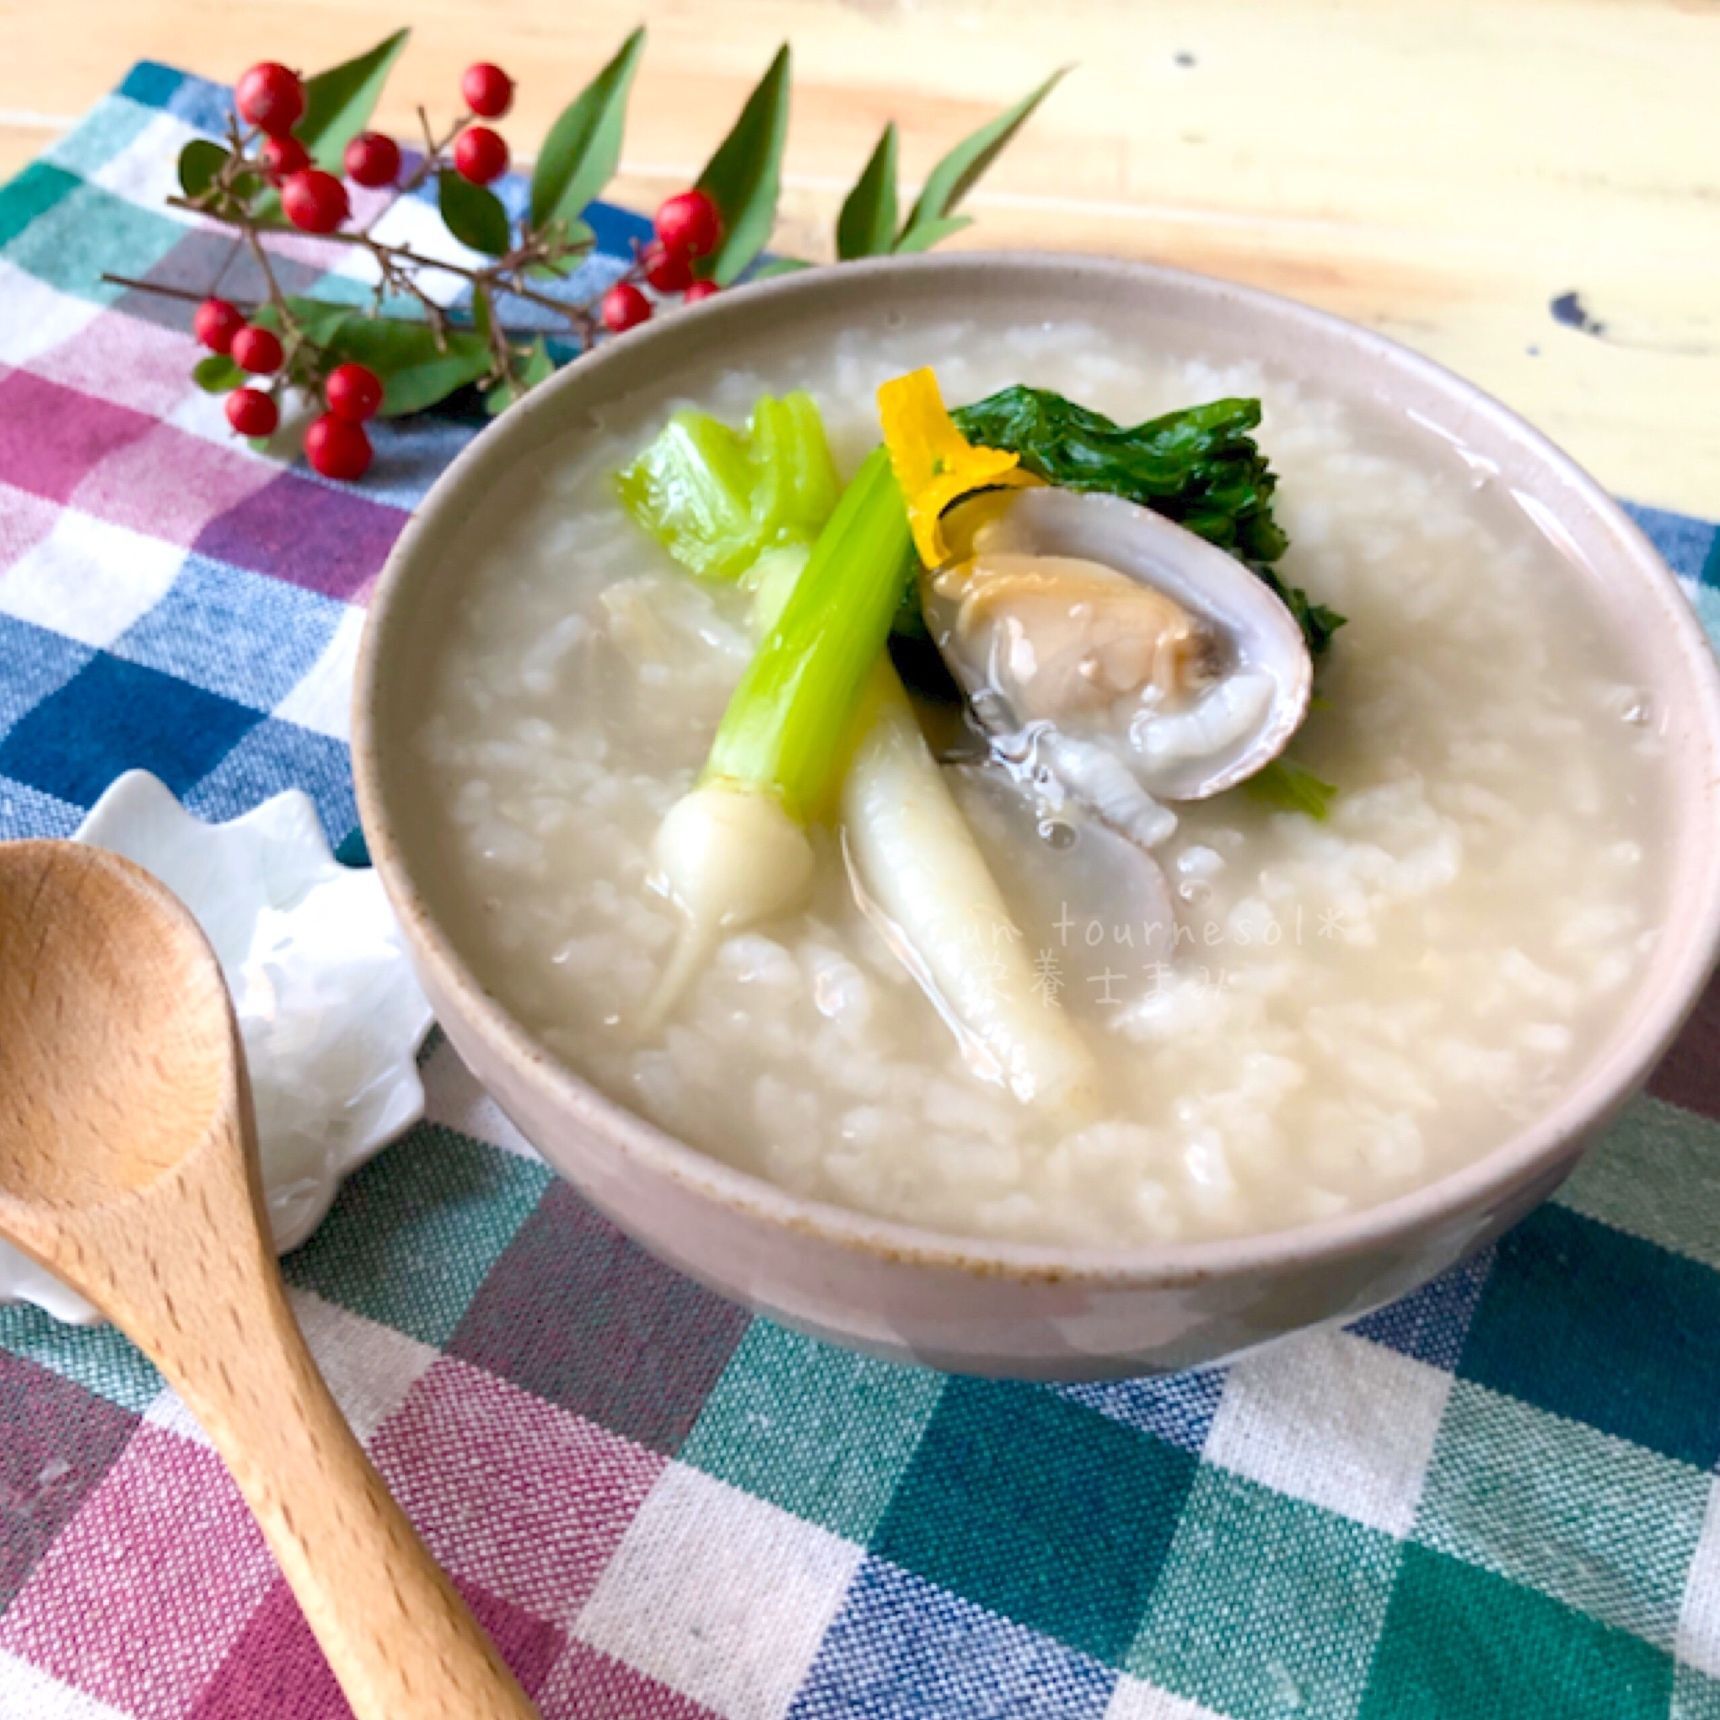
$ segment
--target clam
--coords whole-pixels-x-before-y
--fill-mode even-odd
[[[1242,564],[1190,531],[1144,508],[1110,495],[1037,488],[985,494],[950,511],[943,523],[952,558],[923,577],[922,602],[931,634],[998,754],[1049,776],[1131,838],[1151,845],[1167,837],[1176,820],[1159,803],[1204,799],[1242,782],[1282,751],[1306,714],[1313,666],[1300,629],[1280,599]]]

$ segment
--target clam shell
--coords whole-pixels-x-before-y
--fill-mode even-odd
[[[1046,487],[980,496],[958,506],[945,519],[946,538],[956,549],[950,565],[927,576],[921,589],[929,628],[982,723],[996,735],[1055,732],[1059,751],[1100,748],[1126,766],[1147,795],[1173,801],[1205,799],[1247,779],[1280,753],[1303,720],[1311,691],[1312,663],[1299,626],[1280,599],[1239,561],[1174,522],[1119,497]],[[1162,712],[1147,698],[1118,700],[1102,712],[1035,709],[1032,686],[1017,674],[1034,653],[1000,649],[997,620],[961,625],[963,603],[986,577],[983,561],[965,583],[960,570],[983,531],[985,552],[1086,561],[1169,597],[1195,620],[1203,636],[1205,684],[1190,704]],[[1105,585],[1071,581],[1071,604],[1092,604]],[[1037,604],[1016,619],[1043,626],[1048,608],[1041,591]],[[1128,604],[1110,603],[1120,628],[1129,625]],[[1061,683],[1073,684],[1065,666]]]

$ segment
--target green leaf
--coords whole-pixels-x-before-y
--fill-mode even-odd
[[[346,322],[359,313],[357,307],[351,304],[290,295],[285,303],[308,341],[315,346],[327,346]],[[259,325],[280,332],[283,323],[274,305],[263,304],[253,314],[251,320]]]
[[[901,495],[884,449],[878,448],[862,463],[816,539],[810,557],[774,625],[740,679],[716,732],[702,780],[754,785],[776,795],[790,815],[803,822],[823,804],[845,768],[844,734],[849,733],[866,681],[879,661],[911,567],[912,543]]]
[[[1284,555],[1289,541],[1274,517],[1273,499],[1278,480],[1252,434],[1262,418],[1259,400],[1231,397],[1176,411],[1127,427],[1050,391],[1015,384],[951,414],[964,435],[978,444],[1017,453],[1025,469],[1059,487],[1118,495],[1172,519],[1241,560],[1287,607],[1316,659],[1326,650],[1346,618],[1282,579],[1269,564]]]
[[[895,254],[912,254],[926,251],[948,238],[974,224],[973,218],[965,216],[947,216],[921,222],[905,231],[894,247]]]
[[[496,195],[485,187],[473,184],[451,170],[444,169],[438,175],[438,202],[443,221],[455,238],[470,249],[491,256],[501,256],[510,249],[511,235],[506,210]]]
[[[704,272],[720,285],[730,285],[766,246],[774,226],[780,187],[780,169],[789,113],[791,53],[785,42],[749,98],[734,125],[700,175],[696,187],[710,195],[722,218],[723,236],[717,252],[708,261]]]
[[[245,381],[245,374],[231,358],[225,355],[211,353],[197,363],[192,372],[193,380],[200,389],[215,394],[230,392],[240,386]]]
[[[571,274],[582,265],[596,244],[595,233],[587,223],[579,219],[558,218],[547,231],[557,244],[575,248],[565,255],[531,264],[526,271],[528,276],[542,278],[561,278]]]
[[[646,39],[644,26],[635,29],[615,55],[556,119],[545,139],[533,173],[530,190],[530,221],[535,230],[558,218],[575,221],[612,178],[619,162],[628,95]]]
[[[1061,68],[1025,97],[954,147],[932,170],[904,226],[905,236],[926,223],[950,215],[1058,82],[1066,75],[1070,67]]]
[[[311,77],[305,81],[306,109],[294,132],[319,166],[339,174],[346,145],[367,127],[389,73],[407,38],[408,32],[404,27],[364,54]]]
[[[555,374],[556,367],[544,339],[540,336],[534,341],[520,374],[525,387],[535,387]]]
[[[261,454],[270,453],[272,445],[272,438],[264,436],[247,437],[247,444],[253,452]]]
[[[1062,488],[1118,495],[1174,520],[1250,565],[1255,571],[1284,553],[1288,542],[1272,515],[1277,480],[1252,434],[1262,418],[1258,399],[1225,398],[1167,413],[1139,424],[1123,425],[1049,390],[1014,384],[951,414],[964,435],[977,444],[1016,453],[1031,473]]]
[[[754,281],[761,281],[803,271],[815,266],[807,260],[784,256],[773,259],[759,267],[750,278]]]
[[[524,363],[519,366],[514,378],[496,383],[483,395],[485,412],[492,417],[498,415],[528,391],[553,375],[556,368],[543,337],[539,336],[528,350]]]
[[[210,139],[196,138],[187,143],[179,155],[177,168],[179,184],[187,197],[196,198],[206,192],[230,157],[228,150]]]
[[[306,109],[294,133],[319,166],[338,175],[343,173],[343,157],[347,142],[367,128],[391,67],[404,46],[409,31],[402,28],[364,54],[305,79]],[[280,207],[278,194],[271,190],[256,202],[254,213],[265,220],[279,215]]]
[[[862,173],[841,208],[836,229],[837,255],[842,260],[889,253],[896,238],[898,217],[898,132],[894,121],[888,122]]]
[[[477,331],[449,330],[445,350],[438,350],[434,333],[425,323],[388,318],[353,318],[341,328],[333,344],[338,356],[368,365],[384,382],[382,417],[397,417],[423,410],[483,376],[491,366],[489,342]]]
[[[1345,625],[1347,618],[1331,608],[1312,599],[1306,591],[1281,579],[1273,569],[1259,562],[1253,562],[1253,570],[1283,602],[1301,629],[1308,644],[1311,655],[1317,658],[1328,649],[1337,630]]]
[[[765,396],[756,401],[744,429],[689,408],[678,411],[617,477],[618,490],[626,510],[682,564],[699,577],[725,581],[739,577],[768,548],[787,541],[812,541],[837,503],[839,482],[818,408],[809,395],[798,390],[780,398]]]
[[[1300,812],[1318,821],[1326,821],[1330,812],[1330,802],[1339,792],[1336,786],[1325,782],[1312,772],[1282,756],[1271,761],[1243,785],[1253,798],[1277,810]]]

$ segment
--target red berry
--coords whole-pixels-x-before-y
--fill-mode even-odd
[[[636,286],[623,282],[612,286],[605,294],[601,302],[600,314],[605,327],[613,333],[620,333],[648,321],[652,314],[652,304]]]
[[[305,438],[305,453],[312,468],[322,476],[337,480],[355,480],[368,469],[372,458],[372,448],[365,430],[358,424],[329,412],[316,419],[308,428]]]
[[[683,252],[694,258],[709,256],[716,249],[721,237],[721,220],[716,206],[707,194],[698,190],[690,190],[669,197],[657,209],[654,221],[655,235],[669,249]]]
[[[285,178],[310,166],[310,157],[302,142],[290,135],[265,137],[261,151],[266,176],[272,184],[279,186]]]
[[[360,423],[374,416],[383,400],[383,385],[381,379],[367,366],[351,361],[341,364],[332,371],[325,384],[325,396],[330,413],[353,423]]]
[[[345,173],[358,185],[373,188],[392,185],[400,172],[401,152],[395,140],[387,135],[373,131],[359,134],[347,144],[344,154]]]
[[[505,172],[509,161],[508,146],[499,134],[487,127],[473,126],[461,132],[453,145],[453,160],[456,171],[470,183],[486,186]]]
[[[712,279],[695,280],[684,294],[684,304],[694,304],[707,299],[719,292],[719,284]]]
[[[466,69],[461,80],[462,96],[472,114],[487,118],[500,118],[508,112],[512,103],[514,87],[513,81],[496,65],[489,63],[476,63]]]
[[[282,343],[272,330],[248,324],[236,332],[231,341],[230,356],[241,369],[254,374],[271,374],[280,368],[283,357]]]
[[[693,284],[693,266],[691,257],[684,251],[672,249],[655,240],[645,248],[640,259],[645,278],[652,287],[659,292],[671,294],[683,292]]]
[[[276,401],[268,394],[254,388],[246,387],[232,392],[227,398],[225,412],[231,427],[241,435],[258,437],[271,435],[278,426],[279,414]]]
[[[327,233],[335,231],[349,215],[349,203],[344,185],[333,174],[312,167],[294,174],[286,180],[281,192],[282,206],[290,222],[298,228],[311,233]]]
[[[292,131],[305,112],[305,92],[300,79],[285,66],[272,62],[263,62],[249,68],[238,81],[235,92],[235,106],[242,119],[270,136],[284,136]]]
[[[232,303],[216,297],[208,297],[200,303],[194,315],[194,333],[199,343],[214,353],[226,354],[230,352],[235,335],[245,326],[245,317]]]

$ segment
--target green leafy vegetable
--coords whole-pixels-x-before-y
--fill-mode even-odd
[[[780,169],[789,113],[791,58],[789,46],[785,43],[748,99],[734,125],[700,175],[695,187],[711,197],[722,218],[723,236],[716,254],[708,261],[706,273],[720,285],[730,285],[766,246],[773,228],[780,189]]]
[[[1323,822],[1329,815],[1331,801],[1338,793],[1336,786],[1324,781],[1312,772],[1282,756],[1266,765],[1243,785],[1251,796],[1278,810],[1298,812]]]
[[[1017,385],[951,414],[964,434],[975,443],[1018,453],[1025,468],[1061,488],[1117,494],[1169,517],[1246,562],[1281,597],[1301,627],[1312,655],[1323,653],[1344,618],[1280,579],[1267,565],[1283,554],[1289,542],[1273,517],[1272,499],[1277,480],[1252,435],[1262,416],[1258,400],[1222,399],[1126,427],[1050,391]]]
[[[1313,601],[1305,591],[1282,580],[1275,570],[1262,562],[1250,563],[1253,570],[1283,602],[1302,631],[1311,655],[1316,658],[1325,652],[1337,630],[1346,624],[1346,617],[1327,606]]]
[[[491,256],[503,256],[510,248],[510,227],[506,212],[498,197],[485,187],[473,184],[454,171],[445,169],[437,175],[439,209],[445,224],[455,239],[472,250]]]
[[[186,143],[178,158],[177,169],[179,183],[186,196],[195,198],[207,191],[217,175],[229,159],[229,153],[224,147],[206,138],[198,138]]]
[[[838,257],[843,260],[890,253],[896,237],[898,217],[898,133],[895,121],[888,122],[863,172],[843,204],[838,217],[836,236]]]
[[[837,501],[838,481],[816,404],[807,394],[757,400],[744,430],[692,409],[678,412],[617,479],[621,499],[636,521],[661,542],[675,559],[702,578],[731,581],[745,571],[765,549],[787,542],[811,540],[824,525]]]
[[[925,225],[950,215],[1070,68],[1064,67],[1053,73],[1040,86],[950,150],[933,169],[903,227],[904,237]]]
[[[556,218],[576,221],[613,176],[619,163],[629,92],[645,43],[645,28],[637,27],[614,56],[556,119],[543,143],[531,181],[530,214],[532,226],[540,229]]]
[[[1287,542],[1272,519],[1271,499],[1276,480],[1251,435],[1261,419],[1258,400],[1225,399],[1178,411],[1132,426],[1122,426],[1051,391],[1016,385],[953,412],[956,423],[971,442],[1016,453],[1029,471],[1062,488],[1119,495],[1179,521],[1220,546],[1255,560],[1270,561],[1282,554]]]
[[[863,689],[884,648],[912,550],[905,509],[885,450],[878,448],[866,459],[832,511],[779,617],[747,668],[723,716],[705,770],[705,780],[744,784],[769,793],[801,823],[827,803],[842,766],[844,742]]]

